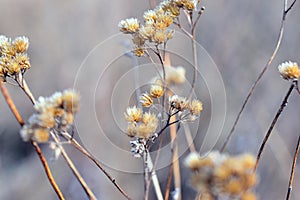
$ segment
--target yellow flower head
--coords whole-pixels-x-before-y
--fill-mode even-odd
[[[49,141],[49,130],[44,128],[38,128],[34,130],[34,133],[32,139],[33,140],[39,143],[44,143],[48,141]]]
[[[80,98],[78,93],[71,89],[67,90],[65,90],[62,94],[62,99],[63,107],[67,112],[76,113],[78,112],[79,108],[79,102]]]
[[[152,20],[156,21],[157,20],[157,16],[156,12],[152,10],[149,10],[145,12],[143,16],[145,22],[146,21]]]
[[[298,79],[300,75],[300,71],[297,63],[295,62],[288,61],[286,62],[285,62],[279,65],[278,68],[279,72],[283,78],[289,80],[293,80]]]
[[[133,137],[136,136],[136,123],[129,123],[127,129],[127,134],[129,137]]]
[[[177,96],[178,95],[174,95],[171,97],[169,97],[169,102],[171,107],[176,109],[180,111],[182,111],[186,109],[188,105],[188,100],[187,102],[186,98]]]
[[[145,53],[144,49],[140,47],[136,47],[133,51],[133,54],[139,57],[143,56]]]
[[[250,192],[248,192],[244,193],[241,197],[241,200],[257,200],[257,198],[255,194]]]
[[[168,38],[167,34],[165,30],[157,30],[154,34],[153,38],[153,42],[157,43],[155,44],[160,44],[166,42]]]
[[[190,11],[194,10],[195,8],[195,2],[193,1],[186,1],[183,6],[184,6],[184,8]]]
[[[155,34],[155,30],[153,26],[149,25],[145,25],[147,26],[143,26],[139,29],[139,33],[140,37],[141,37],[146,40],[151,40],[154,34]]]
[[[152,84],[150,89],[150,93],[151,97],[155,98],[159,98],[160,97],[164,94],[164,90],[162,85],[160,84]]]
[[[131,107],[128,107],[125,113],[124,112],[125,118],[128,122],[138,122],[142,120],[143,114],[142,109],[138,108],[135,106]]]
[[[122,32],[126,34],[132,34],[137,32],[139,28],[139,21],[135,18],[131,18],[124,20],[120,21],[118,26],[119,26],[121,32]]]
[[[16,54],[15,59],[15,63],[16,61],[19,65],[19,68],[23,70],[26,70],[30,68],[29,57],[25,54],[20,53]]]
[[[203,110],[202,103],[201,101],[194,99],[189,105],[189,109],[191,114],[194,115],[199,115],[202,110]]]
[[[141,102],[142,106],[147,107],[151,106],[153,104],[153,100],[151,96],[147,93],[144,93],[140,98],[140,104]]]
[[[12,41],[12,46],[16,52],[17,53],[22,53],[26,52],[29,46],[29,39],[27,37],[23,36],[21,37],[19,37],[15,38],[13,42]]]

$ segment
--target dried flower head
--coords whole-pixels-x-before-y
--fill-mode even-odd
[[[191,114],[194,115],[199,115],[200,113],[203,109],[202,102],[198,100],[194,99],[189,105],[189,109]]]
[[[153,10],[149,10],[143,13],[145,14],[143,15],[144,21],[148,21],[151,20],[156,21],[157,19],[157,15],[155,11]]]
[[[27,56],[26,52],[29,46],[29,42],[28,38],[24,36],[15,38],[12,43],[10,38],[5,37],[7,36],[0,35],[0,76],[5,76],[3,77],[9,76],[15,78],[15,75],[21,73],[25,73],[30,67],[29,57]]]
[[[152,84],[150,88],[150,93],[151,97],[155,98],[159,98],[160,97],[164,94],[164,90],[162,85],[160,84]]]
[[[255,164],[255,160],[253,156],[249,154],[246,154],[238,156],[231,156],[217,152],[210,152],[207,157],[201,158],[199,154],[195,153],[191,153],[186,159],[185,162],[186,166],[194,172],[194,174],[191,180],[193,186],[202,193],[204,193],[209,196],[223,195],[232,197],[234,199],[243,196],[243,198],[249,198],[251,199],[257,197],[249,190],[254,187],[257,182],[257,177],[253,172],[253,168]]]
[[[134,18],[131,18],[127,19],[120,21],[118,25],[120,29],[120,31],[121,31],[126,34],[132,34],[137,32],[139,28],[139,23],[138,19]]]
[[[21,136],[24,141],[28,141],[32,140],[41,143],[49,141],[49,135],[51,131],[59,132],[64,131],[68,131],[73,124],[74,120],[74,114],[78,111],[79,107],[79,94],[74,91],[69,89],[61,93],[59,92],[54,93],[51,97],[40,97],[34,106],[36,112],[28,119],[28,123],[21,128],[20,133]]]
[[[136,47],[133,51],[133,54],[137,56],[138,57],[140,57],[144,55],[145,53],[144,49],[140,47]]]
[[[131,107],[128,107],[125,113],[124,112],[125,118],[126,120],[131,123],[134,122],[138,122],[142,120],[142,118],[143,114],[142,109],[138,108],[135,106]]]
[[[172,83],[176,84],[180,84],[184,83],[186,79],[185,74],[186,76],[186,71],[183,67],[179,66],[177,67],[167,67],[165,68],[166,74],[166,80],[167,84],[172,84]]]
[[[180,111],[182,111],[186,109],[188,105],[188,100],[187,102],[186,98],[178,96],[179,95],[174,95],[170,97],[169,98],[169,103],[171,107],[171,108],[176,109]]]
[[[27,37],[23,36],[21,37],[19,37],[15,38],[13,42],[12,41],[12,46],[16,52],[17,53],[22,53],[26,52],[29,46],[29,39]]]
[[[143,105],[141,106],[147,107],[151,106],[153,104],[153,100],[151,96],[147,93],[143,93],[145,94],[142,94],[140,98],[140,103]]]
[[[68,112],[74,113],[73,114],[78,112],[79,108],[79,102],[80,98],[78,93],[71,89],[69,90],[65,90],[62,94],[62,105],[64,109]]]
[[[297,63],[295,62],[288,61],[286,62],[285,62],[279,65],[278,68],[279,72],[283,78],[289,80],[293,80],[298,79],[300,75],[300,71]]]

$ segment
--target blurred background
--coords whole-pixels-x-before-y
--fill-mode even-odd
[[[117,25],[120,20],[136,16],[141,19],[144,11],[150,8],[148,0],[102,1],[56,0],[50,1],[20,0],[0,0],[0,33],[9,37],[24,35],[30,38],[29,55],[32,67],[25,76],[34,96],[49,96],[55,92],[75,86],[81,94],[82,106],[76,121],[78,132],[75,136],[101,160],[120,185],[135,199],[143,199],[143,174],[136,170],[142,170],[142,162],[130,156],[129,140],[122,131],[122,123],[118,121],[128,104],[133,102],[126,97],[126,92],[133,96],[133,91],[120,91],[114,100],[119,97],[121,106],[111,107],[114,86],[134,65],[131,59],[117,56],[124,52],[126,41],[130,42],[129,37],[121,36],[112,42],[104,43],[112,36],[119,33]],[[278,36],[282,16],[283,0],[259,0],[249,1],[231,0],[209,1],[203,0],[202,5],[206,8],[197,29],[197,39],[215,62],[223,78],[227,100],[223,102],[227,109],[225,121],[220,137],[209,137],[212,143],[217,143],[214,149],[220,149],[250,88],[272,53]],[[290,83],[280,77],[276,67],[285,60],[299,61],[300,29],[298,25],[300,17],[300,3],[296,2],[294,7],[287,17],[284,36],[278,54],[257,88],[246,109],[228,146],[227,151],[234,154],[246,152],[256,154],[261,142],[289,87]],[[57,198],[48,181],[38,158],[30,144],[22,142],[19,136],[20,127],[9,110],[3,98],[0,96],[0,199],[10,200],[25,199],[53,199]],[[288,105],[280,117],[268,143],[258,170],[260,181],[256,191],[260,199],[284,199],[286,193],[293,155],[300,132],[299,127],[300,96],[295,92],[291,95]],[[87,159],[71,146],[64,145],[71,157],[91,188],[99,199],[119,199],[123,198],[102,173]],[[87,199],[84,192],[61,157],[57,160],[53,160],[53,153],[47,144],[41,145],[57,181],[67,199]],[[10,92],[21,114],[25,120],[34,112],[30,102],[18,87],[7,85]],[[193,134],[197,149],[200,149],[210,115],[204,113],[200,119],[199,126]],[[193,199],[196,194],[189,183],[189,173],[182,165],[182,194],[187,199]],[[300,199],[300,164],[296,169],[292,199]],[[161,167],[158,172],[163,190],[166,184],[168,168]],[[91,50],[101,43],[100,53],[84,62],[86,57],[91,54]],[[209,96],[200,92],[200,99],[209,104]],[[109,148],[120,149],[125,152],[127,156],[121,156]],[[116,118],[110,108],[116,108],[120,116]],[[190,48],[189,44],[181,43],[181,48]],[[109,61],[113,63],[109,69],[106,65]],[[95,97],[92,102],[87,99],[91,96]],[[152,191],[149,199],[155,199]],[[95,128],[94,123],[98,123],[99,128]],[[106,142],[111,141],[111,148]],[[169,159],[164,154],[162,159]],[[97,74],[102,78],[96,79]],[[178,65],[184,65],[178,61]]]

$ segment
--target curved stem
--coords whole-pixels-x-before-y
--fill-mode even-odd
[[[61,134],[66,138],[64,139],[66,139],[71,142],[74,147],[77,148],[77,149],[91,160],[94,162],[94,163],[106,176],[114,185],[123,195],[126,199],[130,200],[131,199],[127,193],[117,184],[115,178],[114,178],[107,172],[99,161],[90,153],[83,147],[72,137],[67,133],[65,132]]]
[[[42,152],[37,142],[33,141],[31,141],[32,146],[34,147],[37,154],[38,155],[41,162],[44,168],[44,169],[49,181],[51,184],[57,195],[60,200],[64,200],[65,199],[62,193],[56,183],[53,176],[52,175],[51,171],[45,157]]]
[[[290,195],[292,190],[292,188],[294,177],[296,165],[297,159],[299,153],[300,143],[300,137],[299,135],[298,139],[295,152],[294,155],[292,167],[289,181],[288,189],[287,193],[286,200],[289,200],[290,199]]]
[[[287,105],[288,101],[288,99],[294,88],[296,84],[296,82],[293,82],[290,87],[284,99],[275,116],[267,132],[266,136],[265,136],[261,145],[257,156],[256,163],[254,169],[254,171],[256,171],[262,154],[267,141],[269,138],[276,123],[283,110]]]
[[[239,120],[243,111],[244,111],[245,107],[253,93],[256,88],[256,87],[262,78],[266,71],[269,67],[273,61],[278,51],[281,44],[282,39],[284,31],[284,27],[286,19],[286,17],[288,13],[296,2],[296,0],[294,0],[294,1],[288,9],[287,6],[287,0],[284,0],[283,17],[282,15],[281,25],[278,37],[277,42],[274,49],[272,54],[267,63],[263,69],[260,73],[256,80],[252,86],[243,103],[239,111],[232,127],[222,147],[221,148],[220,152],[223,152],[225,149],[229,141],[233,134]]]
[[[69,166],[75,176],[79,182],[89,198],[89,199],[94,200],[98,199],[96,197],[91,190],[81,175],[72,161],[65,150],[62,146],[61,144],[60,146],[60,141],[59,137],[52,132],[50,132],[52,136],[52,137],[60,149],[62,155],[66,161],[68,166]]]
[[[31,142],[31,143],[35,150],[42,164],[48,179],[52,187],[60,200],[64,200],[65,199],[62,193],[54,179],[54,178],[48,164],[46,159],[41,150],[39,146],[36,142],[32,141]],[[21,126],[25,125],[24,124],[24,122],[17,109],[8,92],[1,79],[0,81],[0,88],[3,95],[10,109]]]

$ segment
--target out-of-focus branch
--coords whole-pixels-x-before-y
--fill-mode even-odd
[[[68,134],[68,133],[64,132],[62,134],[64,138],[71,142],[72,145],[82,153],[86,156],[92,161],[96,164],[96,165],[106,176],[114,185],[123,195],[126,199],[130,200],[131,199],[127,193],[121,188],[113,177],[107,172],[99,161],[90,153],[83,147],[72,137]]]
[[[52,137],[56,143],[57,145],[58,143],[58,148],[60,149],[61,153],[65,160],[67,164],[70,168],[77,179],[88,196],[90,200],[95,200],[97,199],[95,195],[94,195],[92,191],[87,184],[81,175],[72,161],[65,150],[60,143],[60,140],[58,136],[56,136],[52,131],[51,133]]]
[[[273,61],[279,49],[283,37],[285,21],[286,21],[286,17],[288,13],[292,8],[294,5],[296,1],[296,0],[287,8],[287,0],[284,0],[283,13],[282,19],[281,21],[281,25],[278,37],[277,42],[274,49],[272,54],[267,63],[263,69],[260,73],[250,90],[239,111],[232,127],[222,147],[221,148],[220,152],[223,152],[225,149],[230,139],[233,134],[239,120],[243,111],[244,111],[245,107],[253,93],[256,88],[256,87],[262,78],[266,71],[269,67]]]

